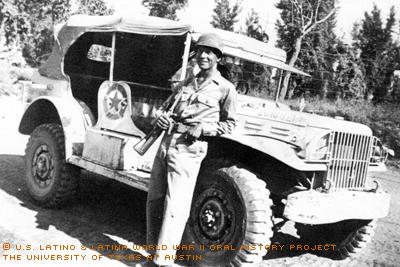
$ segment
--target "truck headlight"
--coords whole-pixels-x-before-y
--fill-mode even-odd
[[[374,137],[374,139],[372,149],[372,154],[370,160],[370,165],[376,165],[380,163],[385,163],[389,155],[392,156],[394,156],[394,151],[391,149],[390,149],[383,145],[381,141],[376,137]]]
[[[328,156],[329,142],[331,134],[329,133],[325,133],[325,134],[317,136],[312,139],[306,144],[305,148],[297,153],[298,156],[308,161],[312,161],[327,160]]]

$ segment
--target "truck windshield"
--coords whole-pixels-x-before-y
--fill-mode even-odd
[[[279,69],[246,60],[242,58],[228,56],[224,56],[219,67],[220,73],[234,84],[238,93],[241,94],[274,100],[279,84],[279,80],[281,71]]]

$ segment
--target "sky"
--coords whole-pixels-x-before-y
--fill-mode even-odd
[[[337,18],[337,27],[336,32],[338,36],[343,37],[345,42],[350,43],[351,39],[350,34],[354,23],[361,20],[364,16],[364,12],[370,12],[373,8],[374,1],[381,10],[383,21],[386,21],[391,6],[395,6],[397,15],[395,16],[398,22],[400,19],[400,0],[339,0],[339,10]],[[278,0],[242,0],[242,11],[239,17],[238,26],[235,27],[238,31],[240,27],[244,27],[245,19],[252,8],[260,15],[261,23],[270,37],[271,43],[276,41],[275,21],[279,18],[279,13],[275,6]],[[213,9],[215,5],[215,0],[188,0],[188,7],[178,13],[180,20],[189,22],[196,27],[203,28],[210,27],[209,23],[212,19]],[[148,10],[141,5],[141,0],[105,0],[111,5],[121,14],[144,15],[148,15]],[[398,35],[394,38],[398,38],[399,28],[397,24],[394,30]],[[237,0],[231,0],[232,4]]]

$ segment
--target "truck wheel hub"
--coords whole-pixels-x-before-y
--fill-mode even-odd
[[[33,172],[35,180],[36,183],[40,186],[45,186],[49,184],[52,178],[52,172],[51,172],[53,168],[52,163],[52,156],[49,151],[47,145],[40,145],[35,152],[33,160]]]
[[[234,224],[233,219],[234,210],[232,205],[223,192],[213,187],[202,192],[195,203],[195,207],[198,212],[199,219],[198,224],[194,229],[197,236],[202,242],[207,244],[222,243],[229,240],[230,234],[233,233]]]

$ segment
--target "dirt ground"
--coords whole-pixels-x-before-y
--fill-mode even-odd
[[[143,259],[142,252],[133,250],[121,251],[115,249],[119,245],[133,246],[145,243],[145,205],[146,193],[128,187],[87,173],[82,173],[78,198],[69,207],[58,210],[49,210],[38,207],[30,198],[24,183],[24,149],[27,138],[17,134],[18,121],[23,109],[15,99],[0,99],[0,266],[109,266],[137,266]],[[374,175],[384,190],[390,193],[392,197],[389,216],[379,220],[373,241],[356,258],[339,261],[314,255],[307,252],[294,252],[287,249],[270,253],[265,256],[260,266],[400,266],[400,173],[398,169],[389,169],[388,171]],[[295,244],[300,242],[292,224],[288,222],[276,235],[272,241],[276,244]],[[114,245],[114,251],[110,248]]]

